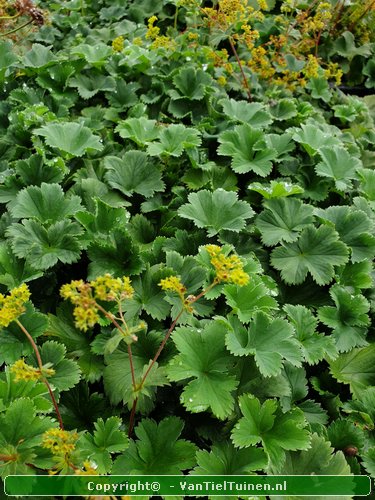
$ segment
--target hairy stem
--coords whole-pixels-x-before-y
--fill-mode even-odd
[[[43,365],[39,350],[34,340],[30,334],[20,321],[17,318],[15,321],[19,327],[28,339],[34,351],[39,369],[42,375],[43,372]],[[43,377],[42,380],[47,388],[53,404],[57,418],[59,422],[60,429],[64,430],[64,426],[57,402],[54,395],[51,387],[46,377]]]
[[[249,101],[252,101],[252,96],[248,80],[244,72],[242,64],[235,47],[232,37],[228,37],[228,40],[232,51],[237,61],[242,77],[244,86],[245,86]]]
[[[30,20],[22,25],[16,28],[5,33],[1,33],[0,36],[0,37],[4,37],[14,33],[21,29],[22,29],[27,26],[34,22],[32,18],[31,20]]]

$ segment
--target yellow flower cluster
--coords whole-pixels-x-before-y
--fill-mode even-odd
[[[330,62],[327,67],[324,71],[325,78],[328,80],[334,79],[336,84],[336,85],[340,85],[343,74],[342,70],[337,63],[334,63]]]
[[[39,369],[31,366],[25,363],[24,358],[18,360],[11,366],[10,370],[15,376],[15,382],[22,381],[34,381],[39,380],[45,377],[55,375],[55,370],[48,368],[43,367],[42,371]]]
[[[150,39],[154,40],[159,34],[160,30],[161,29],[156,26],[154,26],[155,22],[158,20],[157,16],[154,15],[148,19],[148,28],[145,37],[147,38],[145,39]]]
[[[318,77],[318,73],[320,66],[318,60],[314,55],[310,54],[308,54],[307,60],[305,65],[302,71],[305,77],[308,78],[313,78]]]
[[[53,455],[62,456],[69,454],[74,451],[76,446],[76,442],[78,439],[78,433],[72,431],[68,431],[58,428],[52,428],[44,432],[42,439],[42,447],[50,450]]]
[[[98,473],[97,469],[93,467],[89,461],[84,461],[83,463],[83,467],[80,469],[76,469],[75,471],[75,475],[98,475]]]
[[[94,295],[97,299],[105,301],[115,301],[133,298],[134,290],[131,284],[129,277],[117,278],[113,277],[108,273],[90,282],[91,287],[94,291]]]
[[[178,293],[180,296],[185,294],[186,292],[186,288],[182,283],[179,277],[175,276],[170,276],[164,279],[163,279],[159,282],[159,286],[165,291],[170,291]]]
[[[208,245],[204,247],[210,256],[210,261],[214,268],[215,268],[216,274],[215,280],[217,283],[224,282],[236,284],[242,286],[247,284],[250,279],[249,275],[243,270],[243,264],[241,260],[237,255],[225,256],[222,251],[222,248],[216,245]]]
[[[7,327],[10,323],[18,318],[25,310],[24,304],[29,300],[31,294],[26,284],[22,284],[22,285],[18,287],[13,289],[8,296],[4,296],[4,295],[0,293],[0,326]]]
[[[96,300],[109,301],[121,301],[133,297],[134,290],[130,283],[129,277],[117,278],[113,278],[110,274],[106,274],[90,282],[86,283],[82,280],[74,280],[70,283],[62,286],[60,292],[61,296],[75,305],[73,313],[77,328],[86,331],[97,323],[100,319],[99,312],[99,307]]]
[[[116,52],[120,52],[123,50],[124,46],[124,37],[122,36],[117,36],[112,42],[112,49]]]

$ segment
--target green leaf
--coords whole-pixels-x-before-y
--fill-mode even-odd
[[[33,350],[27,338],[18,325],[13,321],[9,326],[0,330],[0,364],[6,363],[11,364],[18,360],[21,356],[25,356],[31,354]],[[30,303],[26,303],[25,308],[25,312],[20,316],[20,320],[33,339],[35,339],[43,334],[46,330],[48,323],[47,316],[36,312]]]
[[[276,401],[268,399],[261,405],[260,401],[252,395],[248,394],[239,397],[239,404],[241,411],[244,416],[239,420],[232,432],[232,440],[235,446],[241,448],[251,446],[261,442],[273,467],[278,464],[279,468],[285,461],[285,450],[308,450],[310,443],[310,439],[309,432],[304,428],[307,424],[302,411],[296,408],[284,413],[282,413]]]
[[[87,252],[90,260],[88,276],[90,280],[106,273],[110,273],[115,277],[121,277],[125,275],[130,275],[139,273],[142,268],[142,264],[139,255],[138,249],[134,244],[129,234],[123,229],[113,228],[111,235],[111,239],[100,239],[98,233],[94,234],[96,239],[89,247]]]
[[[359,294],[354,295],[348,290],[338,285],[333,285],[330,290],[330,295],[335,304],[335,307],[329,306],[323,306],[318,309],[318,316],[321,322],[333,329],[333,336],[336,341],[337,348],[339,352],[348,351],[354,347],[361,347],[367,345],[365,338],[367,328],[370,324],[370,319],[368,315],[370,308],[370,304],[363,295]]]
[[[362,449],[365,443],[365,437],[363,432],[350,421],[341,419],[337,419],[330,424],[327,429],[327,434],[328,438],[332,445],[336,450],[340,450],[344,451],[346,447],[350,446],[354,446],[358,448],[358,449]]]
[[[296,130],[293,135],[293,140],[301,144],[310,157],[314,156],[323,145],[328,147],[335,146],[340,146],[341,142],[335,137],[329,134],[325,131],[320,130],[319,125],[311,123],[302,124],[300,129]]]
[[[255,470],[263,469],[267,464],[267,457],[263,450],[252,446],[245,449],[237,450],[230,441],[224,441],[213,445],[210,451],[200,450],[197,453],[197,460],[198,464],[190,474],[195,475],[245,475],[250,474]]]
[[[0,70],[3,70],[8,68],[12,66],[18,59],[16,55],[12,50],[13,46],[9,41],[2,40],[1,42],[0,40]]]
[[[311,92],[311,96],[315,99],[321,99],[327,103],[331,100],[332,94],[328,83],[326,79],[322,77],[310,77],[306,86]]]
[[[62,158],[54,158],[52,162],[48,162],[41,156],[37,154],[34,154],[23,160],[18,160],[16,163],[15,169],[25,186],[40,186],[43,182],[52,183],[58,183],[63,180],[65,173],[68,173]]]
[[[66,349],[64,345],[54,341],[46,341],[40,349],[40,353],[43,364],[51,363],[51,367],[56,372],[47,378],[52,386],[56,387],[60,391],[65,391],[72,388],[79,382],[81,373],[79,368],[77,362],[66,357]],[[36,366],[36,358],[33,356],[34,365]]]
[[[132,281],[132,285],[135,291],[134,298],[128,301],[128,310],[133,309],[134,314],[138,314],[142,309],[154,319],[163,320],[168,316],[170,310],[170,306],[164,299],[165,295],[159,285],[160,280],[170,274],[170,272],[161,271],[159,264],[154,266],[147,267],[140,277],[135,277]]]
[[[238,232],[245,227],[246,220],[252,217],[254,213],[249,204],[244,201],[239,201],[236,193],[223,190],[224,189],[218,189],[213,192],[206,190],[199,191],[198,193],[191,193],[188,197],[189,203],[182,205],[178,210],[178,216],[192,220],[198,228],[207,228],[207,232],[209,237],[213,236],[223,229]]]
[[[157,387],[169,385],[166,377],[164,368],[155,363],[145,381],[142,390],[135,394],[132,385],[132,377],[128,353],[118,348],[116,351],[110,354],[105,357],[107,365],[104,370],[103,376],[105,391],[110,400],[111,404],[116,405],[122,401],[127,406],[130,412],[135,397],[138,397],[137,411],[144,413],[148,413],[153,407]],[[149,365],[149,361],[153,355],[146,355],[139,353],[133,353],[132,357],[136,382],[139,384],[145,372]]]
[[[99,67],[106,63],[109,57],[112,52],[112,48],[106,44],[99,42],[97,42],[92,45],[86,44],[81,44],[74,47],[71,51],[72,54],[82,56],[88,63]]]
[[[48,390],[45,384],[40,382],[19,380],[15,382],[15,375],[8,370],[0,374],[0,406],[8,407],[12,401],[14,401],[22,397],[32,399],[36,413],[49,413],[52,409],[52,404],[48,397]]]
[[[311,225],[304,228],[297,242],[286,243],[281,246],[274,249],[271,254],[271,262],[274,267],[281,271],[282,278],[286,283],[299,284],[305,280],[308,272],[310,273],[317,284],[322,285],[327,284],[334,278],[334,265],[340,265],[346,263],[348,259],[348,251],[346,245],[338,240],[338,235],[333,228],[326,226],[320,226],[318,229]]]
[[[358,399],[354,400],[347,401],[343,406],[344,411],[349,414],[349,418],[355,423],[360,425],[364,429],[373,430],[375,427],[375,387],[372,386],[365,389],[358,395]]]
[[[248,189],[255,191],[262,195],[266,199],[279,198],[288,196],[296,194],[300,194],[304,192],[303,188],[297,185],[290,184],[289,182],[279,181],[272,181],[268,184],[260,183],[256,182],[249,184]]]
[[[128,450],[117,458],[112,469],[112,474],[128,474],[132,475],[137,474],[143,475],[148,474],[166,474],[179,475],[184,470],[192,467],[195,463],[196,446],[190,442],[182,439],[178,439],[183,429],[183,422],[179,417],[171,416],[163,419],[158,425],[153,419],[143,419],[135,429],[135,433],[138,439],[135,441],[131,440]]]
[[[173,91],[170,94],[172,98],[185,97],[191,100],[202,100],[207,91],[208,86],[212,83],[212,78],[204,71],[200,68],[196,69],[191,66],[183,67],[173,78],[173,82],[176,88],[179,90],[180,94],[175,95]]]
[[[267,147],[264,134],[261,130],[257,130],[246,123],[237,126],[232,130],[225,131],[220,134],[219,139],[220,145],[217,150],[218,155],[229,156],[232,158],[231,167],[237,173],[246,173],[252,171],[263,177],[269,175],[272,169],[272,165],[271,161],[276,159],[277,155],[276,150]]]
[[[131,140],[141,147],[146,145],[149,142],[151,142],[158,138],[160,132],[157,124],[156,120],[150,120],[144,117],[138,118],[129,118],[124,121],[120,121],[115,130],[122,138]]]
[[[66,198],[60,184],[48,184],[43,182],[40,187],[34,186],[30,186],[20,191],[17,196],[16,201],[10,210],[13,217],[18,218],[35,218],[41,222],[53,222],[64,219],[72,215],[82,208],[79,196],[73,196]]]
[[[338,54],[351,60],[354,56],[358,55],[369,56],[371,53],[370,44],[363,44],[362,46],[358,47],[355,46],[355,38],[352,32],[348,31],[344,31],[341,35],[334,43],[334,49]]]
[[[161,179],[161,174],[157,167],[148,161],[147,154],[141,151],[132,150],[125,153],[121,159],[113,156],[107,156],[103,162],[107,171],[105,175],[106,180],[112,188],[117,189],[127,196],[131,196],[134,193],[138,193],[148,198],[152,196],[157,191],[163,191],[165,187],[164,183]]]
[[[16,258],[7,242],[0,242],[0,283],[6,286],[10,289],[20,286],[22,283],[31,281],[40,277],[42,273],[33,269],[23,260]]]
[[[319,149],[319,153],[323,161],[319,163],[315,166],[315,170],[318,176],[326,177],[334,179],[336,188],[341,191],[349,191],[353,186],[351,179],[357,179],[356,171],[362,166],[361,161],[348,153],[343,147],[334,146],[332,147],[322,147]]]
[[[335,453],[329,442],[324,437],[314,433],[311,437],[311,447],[307,450],[286,453],[287,460],[281,465],[276,464],[271,469],[273,474],[298,475],[350,475],[350,468],[345,459],[344,454],[340,451]],[[296,498],[307,498],[310,500],[322,497],[306,497],[302,496]]]
[[[364,67],[362,71],[362,73],[368,77],[366,80],[365,84],[366,88],[371,88],[369,89],[375,88],[375,64],[373,60],[369,59]]]
[[[116,83],[114,78],[110,76],[106,76],[100,73],[96,73],[88,76],[82,74],[78,74],[74,77],[69,79],[69,87],[76,88],[81,98],[85,99],[89,99],[96,95],[100,91],[115,91],[116,87]]]
[[[292,327],[287,321],[280,318],[272,319],[262,312],[258,312],[254,314],[254,318],[250,323],[248,329],[244,328],[237,322],[232,323],[232,327],[226,336],[226,345],[230,352],[237,356],[243,356],[254,355],[256,364],[261,374],[266,377],[279,375],[286,360],[296,366],[301,366],[301,350],[298,342],[294,337],[294,332]]]
[[[91,460],[97,464],[97,472],[100,474],[105,474],[111,471],[112,465],[111,454],[125,450],[128,445],[128,439],[125,433],[119,429],[122,423],[120,418],[114,416],[109,418],[105,421],[100,417],[94,424],[95,429],[93,433],[87,433],[81,436],[77,444],[78,448]]]
[[[272,296],[272,291],[267,287],[259,276],[253,275],[250,281],[247,285],[240,287],[236,285],[225,285],[223,289],[227,304],[232,308],[242,322],[247,323],[254,317],[256,313],[260,311],[268,313],[278,308],[278,305],[276,301]]]
[[[0,413],[0,450],[6,454],[15,454],[16,459],[2,464],[0,477],[5,477],[10,474],[32,474],[33,471],[28,464],[33,464],[36,458],[35,447],[41,444],[42,438],[42,434],[47,430],[57,425],[51,418],[36,416],[36,410],[32,400],[28,398],[20,397],[11,403],[5,412]],[[52,467],[52,463],[48,465]]]
[[[289,99],[284,98],[277,101],[275,104],[271,105],[270,110],[271,114],[274,119],[279,121],[288,120],[293,117],[297,115],[297,108],[295,102]]]
[[[28,263],[35,269],[47,269],[53,266],[59,261],[66,263],[71,263],[77,261],[80,256],[80,245],[76,236],[82,235],[82,230],[77,224],[65,219],[57,222],[46,228],[36,221],[31,219],[29,220],[23,220],[22,224],[17,223],[13,224],[7,229],[6,234],[10,238],[13,251],[17,257],[26,258]]]
[[[306,307],[301,305],[294,305],[286,304],[283,308],[295,330],[297,338],[301,346],[303,355],[307,363],[312,364],[316,364],[327,356],[333,359],[337,356],[337,352],[334,339],[330,336],[326,336],[316,332],[317,321],[310,310]]]
[[[316,215],[325,221],[332,222],[341,239],[351,250],[351,261],[355,263],[367,260],[371,260],[375,254],[375,238],[373,234],[373,223],[370,219],[364,212],[353,207],[345,206],[331,206],[325,210],[319,209],[314,210]]]
[[[25,67],[36,68],[43,68],[50,65],[56,63],[57,59],[51,50],[51,47],[46,47],[43,45],[37,43],[33,43],[32,48],[24,55],[23,60],[23,64]]]
[[[366,452],[362,454],[362,464],[363,466],[369,474],[373,477],[375,477],[375,446],[368,448]]]
[[[218,103],[222,105],[224,113],[233,121],[247,123],[255,128],[262,128],[268,126],[272,122],[272,118],[269,112],[265,111],[265,107],[264,104],[258,103],[250,103],[246,101],[231,99],[223,99]]]
[[[340,354],[336,360],[330,362],[330,371],[335,378],[340,382],[350,385],[350,390],[355,398],[360,398],[361,394],[367,387],[375,385],[375,366],[374,362],[375,350],[375,343],[362,348],[354,348],[348,353]]]
[[[231,364],[231,358],[226,351],[224,344],[226,328],[218,322],[212,321],[202,330],[189,327],[179,327],[172,334],[172,338],[180,354],[174,357],[167,367],[168,380],[175,381],[194,379],[185,385],[181,398],[183,405],[190,411],[194,413],[202,412],[210,408],[213,414],[220,419],[224,419],[230,415],[234,407],[234,400],[232,394],[238,383],[233,375],[228,375],[228,370]]]
[[[103,147],[98,136],[94,135],[89,128],[84,126],[82,123],[70,122],[61,123],[49,123],[33,131],[34,134],[43,136],[47,145],[51,147],[59,149],[64,152],[76,157],[82,157],[86,152],[97,151],[101,151]]]
[[[159,134],[159,138],[160,142],[154,142],[150,144],[147,149],[148,154],[152,156],[166,155],[169,156],[177,157],[181,156],[184,150],[196,147],[201,144],[201,140],[199,131],[193,128],[188,128],[181,124],[172,124],[167,127],[162,129]]]
[[[304,204],[299,200],[291,198],[276,198],[263,202],[265,209],[256,219],[255,225],[259,228],[264,244],[268,246],[275,245],[283,241],[290,242],[296,241],[302,229],[313,222],[313,207],[309,205]]]

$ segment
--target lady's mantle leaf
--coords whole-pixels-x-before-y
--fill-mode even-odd
[[[210,408],[215,416],[220,419],[224,419],[230,415],[234,406],[234,400],[232,394],[238,384],[234,376],[228,375],[228,369],[232,361],[231,356],[226,352],[224,341],[226,330],[224,326],[217,322],[212,321],[202,330],[183,327],[176,329],[172,336],[174,342],[180,354],[173,358],[166,369],[169,380],[174,381],[184,380],[194,378],[185,387],[181,396],[181,401],[188,410],[194,413],[201,412]]]
[[[58,60],[54,55],[50,47],[46,47],[43,45],[36,43],[32,44],[32,49],[25,54],[23,59],[23,63],[25,67],[36,68],[43,68],[54,63]]]
[[[341,450],[333,454],[334,450],[329,441],[326,441],[323,436],[319,436],[316,434],[312,434],[311,439],[311,447],[307,450],[286,453],[287,459],[284,464],[275,464],[272,468],[272,474],[299,475],[346,475],[350,474],[350,467],[346,461],[344,456]],[[307,498],[312,500],[318,497],[297,497],[300,498]]]
[[[50,123],[34,130],[34,134],[43,136],[47,145],[51,147],[54,147],[73,156],[79,157],[84,155],[87,151],[94,150],[99,151],[103,149],[103,147],[98,136],[94,135],[89,128],[80,123],[70,122],[66,122],[64,123]]]
[[[363,391],[370,386],[375,386],[375,365],[374,361],[375,353],[375,343],[363,348],[356,348],[347,353],[341,355],[334,361],[330,363],[330,370],[333,376],[340,382],[350,384],[350,389],[355,398],[360,398]]]
[[[196,129],[188,128],[181,124],[173,124],[165,128],[162,129],[159,135],[160,142],[155,142],[150,144],[147,151],[149,155],[154,156],[164,155],[177,157],[181,156],[184,150],[187,149],[193,148],[200,145],[201,143],[200,133]]]
[[[329,306],[320,307],[318,311],[318,315],[321,322],[333,329],[333,335],[336,341],[337,348],[339,352],[348,351],[354,347],[361,347],[368,344],[364,338],[371,320],[368,315],[370,308],[370,304],[363,295],[359,294],[354,295],[345,288],[338,285],[333,285],[330,290],[330,294],[335,304],[335,307]]]
[[[119,122],[119,123],[115,130],[123,138],[128,138],[140,146],[144,146],[147,143],[152,141],[158,138],[159,134],[159,129],[156,120],[150,120],[144,117],[138,118],[129,118],[124,121]]]
[[[363,165],[359,159],[352,156],[342,147],[333,146],[335,147],[322,147],[319,149],[319,153],[323,161],[319,163],[315,166],[315,170],[318,176],[327,177],[334,179],[336,188],[341,191],[348,191],[353,187],[351,179],[358,179],[356,172]]]
[[[112,466],[111,453],[119,452],[125,450],[128,445],[128,439],[125,433],[119,429],[122,422],[120,418],[114,416],[109,418],[104,422],[102,418],[100,418],[94,423],[95,429],[93,434],[87,433],[82,436],[78,443],[78,447],[87,457],[89,459],[93,460],[98,466],[97,472],[100,474],[105,474],[110,472]]]
[[[362,456],[363,459],[362,464],[368,473],[373,477],[375,477],[375,446],[373,446],[367,449],[367,450]]]
[[[157,168],[152,164],[148,162],[147,154],[143,152],[133,150],[125,153],[122,159],[114,156],[110,156],[106,157],[104,163],[107,170],[105,177],[111,187],[119,190],[128,197],[134,192],[150,198],[156,191],[163,191],[165,186],[161,178],[161,174]]]
[[[285,450],[308,450],[310,443],[310,438],[308,430],[304,429],[307,424],[302,411],[295,408],[283,414],[276,400],[267,400],[261,405],[260,401],[252,395],[247,394],[239,397],[239,405],[243,416],[236,425],[232,433],[232,440],[235,446],[241,448],[251,446],[261,442],[273,466],[281,466],[285,460]]]
[[[228,348],[236,356],[255,355],[255,361],[261,373],[264,377],[276,376],[281,372],[285,359],[295,366],[301,366],[301,361],[302,355],[299,343],[294,337],[294,331],[291,325],[285,320],[280,318],[272,319],[262,312],[257,312],[254,316],[254,320],[250,322],[249,328],[247,329],[238,324],[230,331],[226,334],[226,344]]]
[[[181,69],[178,74],[174,76],[173,83],[180,93],[172,90],[170,94],[173,99],[181,97],[185,97],[190,100],[199,100],[203,99],[208,87],[212,82],[211,76],[201,69],[195,69],[194,67],[188,66]]]
[[[300,232],[304,227],[313,222],[313,207],[309,205],[304,204],[299,200],[291,198],[276,198],[264,202],[265,210],[256,218],[256,225],[261,232],[263,242],[267,245],[275,245],[281,241],[292,242],[296,240]]]
[[[239,201],[237,194],[231,191],[226,191],[220,188],[212,192],[205,190],[200,191],[197,193],[191,193],[188,198],[189,202],[179,208],[178,213],[181,217],[193,220],[196,226],[200,228],[207,228],[208,236],[212,237],[221,230],[226,229],[230,231],[238,232],[245,227],[245,222],[255,214],[248,203],[243,201]]]
[[[66,219],[57,222],[46,228],[41,225],[37,220],[23,220],[22,224],[17,223],[13,224],[8,228],[6,233],[10,238],[13,251],[17,257],[26,258],[29,264],[36,269],[47,269],[53,266],[59,261],[66,263],[71,263],[77,261],[80,256],[80,245],[76,237],[81,234],[83,230],[76,224]]]
[[[40,349],[40,353],[43,364],[51,363],[51,367],[56,373],[48,378],[49,382],[60,391],[65,391],[75,386],[80,381],[80,370],[77,363],[73,360],[66,357],[66,346],[55,341],[46,341]],[[36,360],[34,355],[34,364],[36,364]]]
[[[196,449],[195,445],[186,440],[178,439],[183,428],[183,422],[179,417],[172,416],[164,419],[158,424],[153,419],[143,419],[140,424],[136,427],[135,431],[138,441],[131,441],[128,450],[116,459],[112,470],[112,474],[129,474],[133,475],[158,474],[169,474],[176,475],[181,474],[184,469],[190,468],[196,463],[195,458]]]
[[[223,106],[223,110],[227,117],[234,121],[247,123],[255,128],[260,128],[265,127],[273,121],[269,112],[265,111],[265,107],[264,104],[258,103],[249,103],[245,101],[238,101],[234,99],[224,99],[219,102]]]
[[[290,196],[295,194],[299,194],[304,192],[303,188],[295,184],[291,184],[290,182],[282,181],[275,181],[271,180],[269,184],[260,183],[256,182],[249,184],[248,189],[252,190],[257,192],[267,199],[285,197]]]
[[[307,363],[311,364],[315,364],[326,356],[328,356],[332,359],[337,358],[337,351],[334,339],[330,336],[326,336],[315,331],[318,323],[311,311],[304,306],[300,305],[293,305],[287,304],[283,308],[295,330],[297,339],[300,343],[304,357]]]
[[[232,130],[225,131],[219,137],[220,146],[217,151],[219,155],[229,156],[233,158],[231,165],[233,170],[238,173],[246,173],[252,171],[263,177],[267,176],[271,172],[272,168],[271,160],[275,160],[277,156],[277,150],[267,147],[264,133],[260,130],[257,130],[246,123],[237,126]]]
[[[223,290],[228,304],[238,316],[241,321],[245,323],[249,322],[254,316],[256,312],[261,311],[268,313],[273,309],[277,309],[278,305],[275,299],[271,295],[271,290],[267,288],[263,281],[259,276],[253,275],[250,281],[247,285],[239,287],[235,285],[226,285]]]
[[[326,226],[320,226],[318,229],[311,225],[306,227],[301,234],[298,241],[280,246],[273,250],[271,256],[271,262],[274,267],[281,271],[281,276],[286,283],[300,284],[304,281],[308,272],[312,275],[313,279],[320,285],[328,284],[332,279],[334,275],[334,265],[341,265],[346,263],[348,259],[348,251],[346,245],[338,240],[338,235],[332,227]]]
[[[296,129],[293,135],[293,139],[297,142],[305,149],[309,156],[314,156],[318,151],[322,145],[331,147],[341,145],[341,142],[335,137],[329,134],[325,131],[320,130],[319,125],[316,123],[301,124],[301,129]]]
[[[114,91],[116,87],[116,83],[114,78],[110,76],[106,76],[99,73],[95,74],[92,74],[88,76],[80,74],[69,80],[69,87],[77,88],[79,95],[84,99],[90,99],[100,91]]]
[[[15,453],[16,459],[3,463],[0,474],[3,478],[10,474],[31,474],[30,466],[25,464],[34,463],[36,456],[34,451],[36,446],[41,444],[43,433],[57,424],[49,417],[42,417],[36,416],[36,410],[32,400],[24,397],[20,397],[11,403],[5,412],[0,413],[0,447],[1,451],[9,450]]]
[[[232,443],[228,441],[224,441],[213,445],[210,452],[205,450],[201,450],[197,452],[198,466],[193,470],[192,475],[246,475],[251,473],[252,471],[264,468],[267,464],[267,457],[263,450],[259,448],[251,447],[239,450],[234,447]]]
[[[18,193],[15,203],[10,210],[12,216],[16,218],[35,218],[42,222],[53,221],[53,222],[64,219],[82,209],[80,197],[76,196],[72,196],[65,199],[63,190],[59,184],[52,184],[42,183],[41,187],[33,186],[29,186]]]
[[[367,260],[372,260],[375,254],[375,241],[373,223],[364,211],[358,210],[354,207],[344,206],[331,206],[325,210],[319,209],[314,210],[316,215],[325,221],[333,223],[341,239],[351,250],[351,261],[355,263]]]

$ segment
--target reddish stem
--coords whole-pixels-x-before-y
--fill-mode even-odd
[[[236,59],[239,66],[243,81],[244,86],[245,86],[249,101],[252,101],[252,96],[247,77],[246,76],[244,72],[242,64],[237,52],[235,46],[233,42],[232,37],[228,37],[228,40],[232,51]]]
[[[28,339],[33,349],[36,356],[38,366],[42,375],[43,371],[43,365],[41,357],[37,346],[34,340],[30,334],[27,330],[17,318],[16,322],[22,331]],[[47,388],[53,404],[57,418],[59,422],[60,429],[64,430],[64,424],[54,395],[51,387],[46,377],[43,377],[42,381],[43,381]]]

